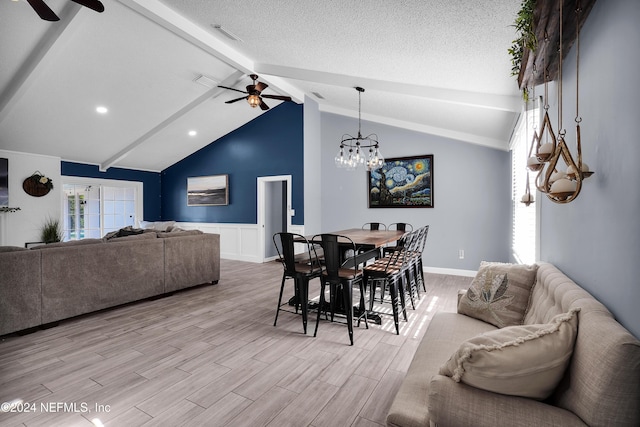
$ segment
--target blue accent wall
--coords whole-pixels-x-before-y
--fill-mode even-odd
[[[162,171],[162,189],[161,198],[163,219],[187,222],[236,223],[257,224],[257,178],[263,176],[292,175],[292,208],[297,211],[291,222],[302,226],[304,217],[303,136],[303,105],[292,103],[282,103],[248,123]],[[228,174],[229,190],[229,204],[225,206],[187,206],[187,196],[186,189],[188,177],[206,176],[219,174]]]
[[[143,182],[143,203],[144,209],[143,216],[144,220],[151,221],[162,220],[160,199],[161,193],[161,177],[160,173],[118,168],[110,168],[105,172],[100,172],[97,165],[84,164],[65,161],[61,161],[61,175],[66,176],[70,176],[120,180]]]

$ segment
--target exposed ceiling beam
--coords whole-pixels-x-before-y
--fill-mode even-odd
[[[503,111],[518,112],[522,109],[522,100],[517,96],[499,95],[423,86],[412,83],[391,82],[313,70],[309,70],[291,67],[260,63],[254,65],[256,73],[265,74],[298,80],[314,82],[329,85],[347,87],[363,86],[368,89],[422,97],[441,102]]]
[[[190,21],[165,5],[156,0],[117,0],[124,5],[135,11],[220,60],[248,75],[256,72],[253,61],[199,26]],[[275,76],[269,79],[260,79],[267,82],[273,89],[291,96],[296,102],[301,103],[304,99],[304,92],[279,77]]]
[[[153,128],[111,157],[99,165],[99,171],[105,171],[127,156],[133,150],[151,137],[167,127],[175,121],[197,107],[204,102],[219,95],[226,90],[220,88],[214,87],[195,99],[191,102],[164,120]],[[226,86],[232,86],[238,83],[240,79],[244,77],[244,73],[240,71],[236,71],[219,84]]]
[[[457,131],[411,122],[405,121],[384,116],[362,113],[360,117],[364,120],[387,125],[415,131],[444,137],[468,143],[476,144],[504,151],[508,151],[508,145],[505,141]],[[358,113],[352,110],[345,109],[324,105],[320,105],[320,111],[349,117],[358,118]],[[381,145],[383,152],[385,148]]]
[[[68,2],[59,14],[61,19],[54,25],[50,25],[48,29],[13,77],[2,94],[0,94],[0,123],[4,120],[12,107],[28,88],[28,82],[31,77],[36,75],[36,71],[49,52],[58,40],[67,29],[81,8],[81,5],[73,2]]]

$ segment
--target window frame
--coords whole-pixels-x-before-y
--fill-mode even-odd
[[[96,178],[69,176],[61,176],[61,183],[64,189],[65,184],[74,185],[83,185],[100,186],[100,235],[104,236],[104,192],[101,187],[135,188],[135,198],[134,209],[135,213],[134,224],[136,224],[143,219],[143,183],[138,181],[114,180],[115,179]],[[61,212],[64,212],[66,200],[64,191],[62,190],[60,200]]]
[[[522,263],[532,263],[540,260],[540,229],[541,195],[535,185],[536,173],[528,171],[526,164],[528,154],[533,137],[542,122],[542,98],[540,97],[524,106],[513,132],[509,146],[511,157],[511,186],[512,208],[511,233],[510,256],[513,262]],[[529,174],[530,191],[534,197],[534,203],[524,209],[534,209],[534,223],[533,238],[535,247],[533,251],[534,259],[523,260],[516,245],[517,214],[521,206],[521,198],[525,191],[526,173]],[[525,110],[529,107],[529,112]],[[520,143],[524,147],[519,147]]]

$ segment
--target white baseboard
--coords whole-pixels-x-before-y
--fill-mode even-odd
[[[448,268],[428,267],[424,267],[423,270],[428,273],[451,275],[470,277],[475,277],[477,271],[472,270],[452,269]]]

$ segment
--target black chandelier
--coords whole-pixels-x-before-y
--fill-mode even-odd
[[[358,133],[356,138],[347,134],[343,135],[342,140],[340,144],[339,151],[335,158],[335,163],[337,167],[349,170],[355,170],[359,165],[363,165],[367,171],[376,170],[382,167],[384,159],[379,149],[379,145],[376,134],[371,134],[365,137],[361,136],[361,94],[365,90],[360,87],[354,87],[358,92],[359,103],[358,114]],[[368,148],[368,152],[364,151]]]

